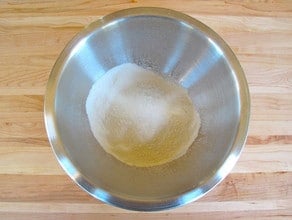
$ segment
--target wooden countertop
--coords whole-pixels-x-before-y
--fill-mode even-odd
[[[241,1],[174,1],[144,1],[140,0],[130,1],[125,0],[93,1],[78,0],[70,1],[37,1],[33,0],[19,1],[0,1],[0,211],[0,219],[102,219],[106,220],[133,219],[227,219],[234,218],[251,219],[255,218],[264,219],[277,218],[292,219],[292,1],[247,0]],[[251,120],[247,143],[238,163],[229,176],[211,192],[199,200],[188,205],[168,211],[149,213],[127,211],[107,205],[92,198],[79,188],[62,170],[52,152],[47,139],[43,119],[43,96],[50,71],[59,54],[69,40],[86,25],[104,15],[117,10],[136,6],[155,6],[166,7],[183,12],[198,19],[219,33],[235,52],[246,74],[251,94]]]

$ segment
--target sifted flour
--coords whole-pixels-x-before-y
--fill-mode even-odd
[[[186,91],[180,86],[165,79],[152,71],[146,70],[134,64],[126,63],[115,67],[111,69],[92,86],[86,101],[86,109],[91,129],[93,134],[104,150],[119,160],[129,165],[141,167],[146,167],[158,165],[171,161],[185,154],[189,147],[197,136],[200,126],[200,118],[195,108]]]

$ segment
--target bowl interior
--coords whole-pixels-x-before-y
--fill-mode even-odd
[[[49,96],[48,100],[52,100],[51,112],[47,111],[47,121],[52,120],[55,126],[47,126],[49,136],[57,156],[66,171],[84,189],[101,200],[115,204],[115,200],[143,202],[147,207],[147,202],[157,203],[179,199],[180,195],[196,191],[196,195],[191,195],[190,200],[194,200],[211,188],[225,175],[219,173],[227,158],[233,153],[238,138],[239,128],[242,116],[242,97],[238,73],[242,74],[236,59],[216,35],[205,26],[199,23],[190,23],[184,19],[180,20],[170,16],[147,15],[141,14],[131,16],[126,13],[122,15],[109,16],[92,24],[72,41],[65,49],[53,69],[53,91],[48,90]],[[202,123],[198,138],[194,142],[185,156],[167,164],[150,168],[138,168],[125,165],[108,154],[101,148],[91,132],[85,109],[86,98],[93,83],[101,77],[110,69],[115,66],[127,62],[134,63],[157,72],[173,79],[186,88],[200,115]],[[236,146],[238,155],[242,146]],[[246,132],[241,134],[245,140]]]

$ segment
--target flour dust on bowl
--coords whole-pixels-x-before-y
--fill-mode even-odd
[[[246,139],[250,112],[250,102],[248,88],[244,74],[236,57],[224,41],[212,30],[198,21],[184,14],[171,10],[159,8],[134,8],[116,12],[106,16],[92,23],[72,39],[61,53],[54,66],[49,79],[45,99],[45,120],[47,133],[52,147],[59,162],[69,176],[83,189],[96,198],[112,205],[132,210],[149,211],[161,210],[176,207],[198,199],[218,184],[231,170],[238,158]],[[154,166],[132,166],[125,163],[105,151],[95,137],[90,126],[90,122],[86,109],[86,101],[93,85],[106,77],[106,73],[113,68],[127,63],[134,64],[140,67],[153,72],[184,89],[200,115],[201,123],[197,138],[192,142],[186,153],[176,158]],[[148,127],[149,121],[140,121],[141,126]],[[105,106],[109,103],[104,99]]]

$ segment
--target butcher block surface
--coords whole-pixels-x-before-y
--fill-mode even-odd
[[[180,219],[292,219],[292,1],[263,0],[205,1],[172,0],[166,1],[126,0],[92,1],[84,0],[62,1],[40,1],[30,0],[24,1],[0,1],[0,219],[6,220],[13,219],[69,219],[136,220],[157,219],[161,220]],[[150,213],[129,211],[110,206],[95,199],[82,190],[67,176],[58,163],[49,144],[44,125],[43,108],[45,89],[50,72],[58,56],[69,40],[91,22],[109,13],[119,10],[139,6],[148,6],[165,7],[185,13],[203,22],[219,34],[230,46],[238,58],[245,72],[251,95],[251,117],[247,142],[238,162],[230,174],[214,189],[202,198],[187,205],[170,210]]]

